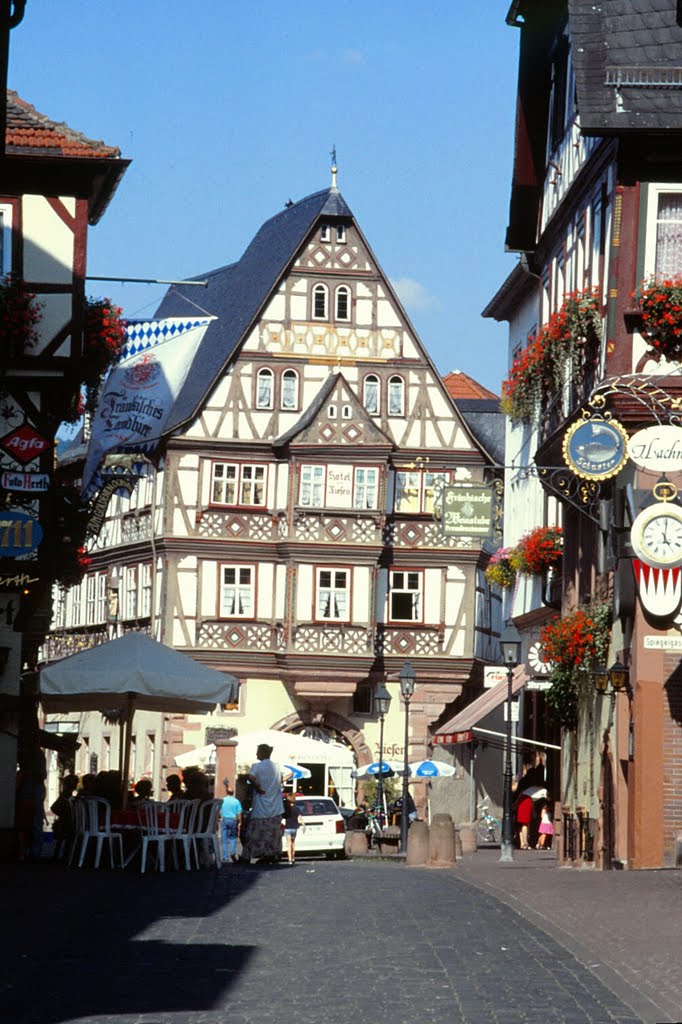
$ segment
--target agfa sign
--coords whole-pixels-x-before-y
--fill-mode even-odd
[[[27,424],[23,425],[0,438],[0,446],[9,454],[20,463],[25,464],[35,459],[46,451],[52,446],[52,442],[45,439],[33,428]]]

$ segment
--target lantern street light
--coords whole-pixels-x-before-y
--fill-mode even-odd
[[[514,668],[519,664],[522,639],[518,630],[510,618],[500,636],[500,643],[503,661],[506,667],[508,687],[507,694],[506,741],[505,767],[504,772],[503,817],[500,861],[508,862],[513,860],[512,793],[511,725],[512,711],[512,684]]]
[[[404,757],[402,791],[402,802],[400,824],[400,852],[405,854],[407,850],[409,818],[408,813],[408,775],[409,771],[408,762],[409,720],[409,702],[414,693],[416,682],[416,674],[410,662],[406,660],[399,674],[399,678],[401,693],[404,702],[405,718]]]
[[[380,723],[378,792],[380,812],[380,818],[382,818],[384,805],[384,799],[383,745],[384,719],[388,712],[391,701],[391,695],[383,682],[376,692],[374,698],[375,709],[379,716]]]

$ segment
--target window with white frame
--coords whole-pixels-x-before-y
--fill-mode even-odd
[[[288,369],[283,372],[281,380],[281,406],[282,410],[297,410],[299,403],[298,395],[299,389],[299,377],[297,372],[292,369]]]
[[[0,205],[0,277],[10,273],[12,268],[12,207],[8,205]]]
[[[221,570],[220,603],[220,616],[227,618],[241,618],[252,617],[254,608],[255,567],[244,565],[222,565]]]
[[[350,574],[348,569],[317,569],[316,574],[317,589],[316,612],[316,619],[325,620],[348,621],[349,613]]]
[[[259,464],[244,464],[215,462],[212,466],[211,504],[217,505],[266,506],[266,496],[267,466]]]
[[[138,575],[137,566],[129,566],[124,568],[123,576],[124,580],[123,587],[123,597],[122,618],[128,620],[137,618],[138,610],[138,603],[137,599],[138,591]]]
[[[328,317],[328,288],[323,284],[318,284],[314,286],[312,296],[312,318],[318,320],[326,320]]]
[[[302,465],[301,470],[299,496],[299,504],[308,507],[320,508],[324,506],[325,500],[325,467],[318,465]]]
[[[268,368],[262,368],[257,372],[256,385],[256,400],[255,404],[257,409],[273,409],[274,379],[273,371]]]
[[[389,378],[388,385],[388,416],[403,416],[405,411],[405,387],[403,378],[397,375]]]
[[[149,617],[151,613],[152,570],[151,564],[145,563],[140,566],[139,609],[140,617]]]
[[[378,376],[374,374],[370,374],[365,377],[363,384],[363,404],[368,414],[373,415],[378,415],[380,410],[380,384]]]
[[[320,228],[320,241],[326,243],[330,241],[331,235],[330,224],[323,224]]]
[[[657,198],[655,265],[655,275],[660,278],[678,276],[682,273],[682,192],[659,192]]]
[[[336,289],[335,296],[335,311],[336,319],[340,321],[350,321],[351,299],[351,295],[350,288],[345,285],[341,285]]]
[[[420,622],[422,618],[423,573],[419,571],[391,570],[389,580],[389,620],[397,622]]]
[[[82,583],[72,587],[69,592],[70,600],[70,625],[75,626],[82,625]]]
[[[66,593],[63,588],[59,588],[55,599],[52,604],[53,612],[51,625],[53,629],[62,629],[66,627],[67,623],[67,606]]]
[[[378,501],[379,470],[375,467],[356,467],[354,471],[354,493],[353,500],[355,509],[376,509]]]
[[[107,619],[107,574],[103,572],[97,575],[97,585],[95,619],[96,623],[104,623]]]
[[[346,227],[342,224],[338,224],[336,227],[336,239],[337,243],[342,244],[346,243]]]
[[[396,483],[394,505],[394,511],[401,513],[433,513],[434,505],[442,487],[449,479],[449,473],[445,471],[421,471],[405,470],[396,472]]]

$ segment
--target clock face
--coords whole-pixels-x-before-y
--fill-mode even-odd
[[[631,540],[634,551],[641,560],[655,567],[672,568],[682,564],[682,510],[667,503],[660,503],[646,509],[637,516],[632,528]]]

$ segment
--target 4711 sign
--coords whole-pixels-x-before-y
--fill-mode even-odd
[[[0,558],[24,555],[34,551],[40,543],[43,535],[41,526],[37,521],[25,513],[9,511],[0,514]]]

